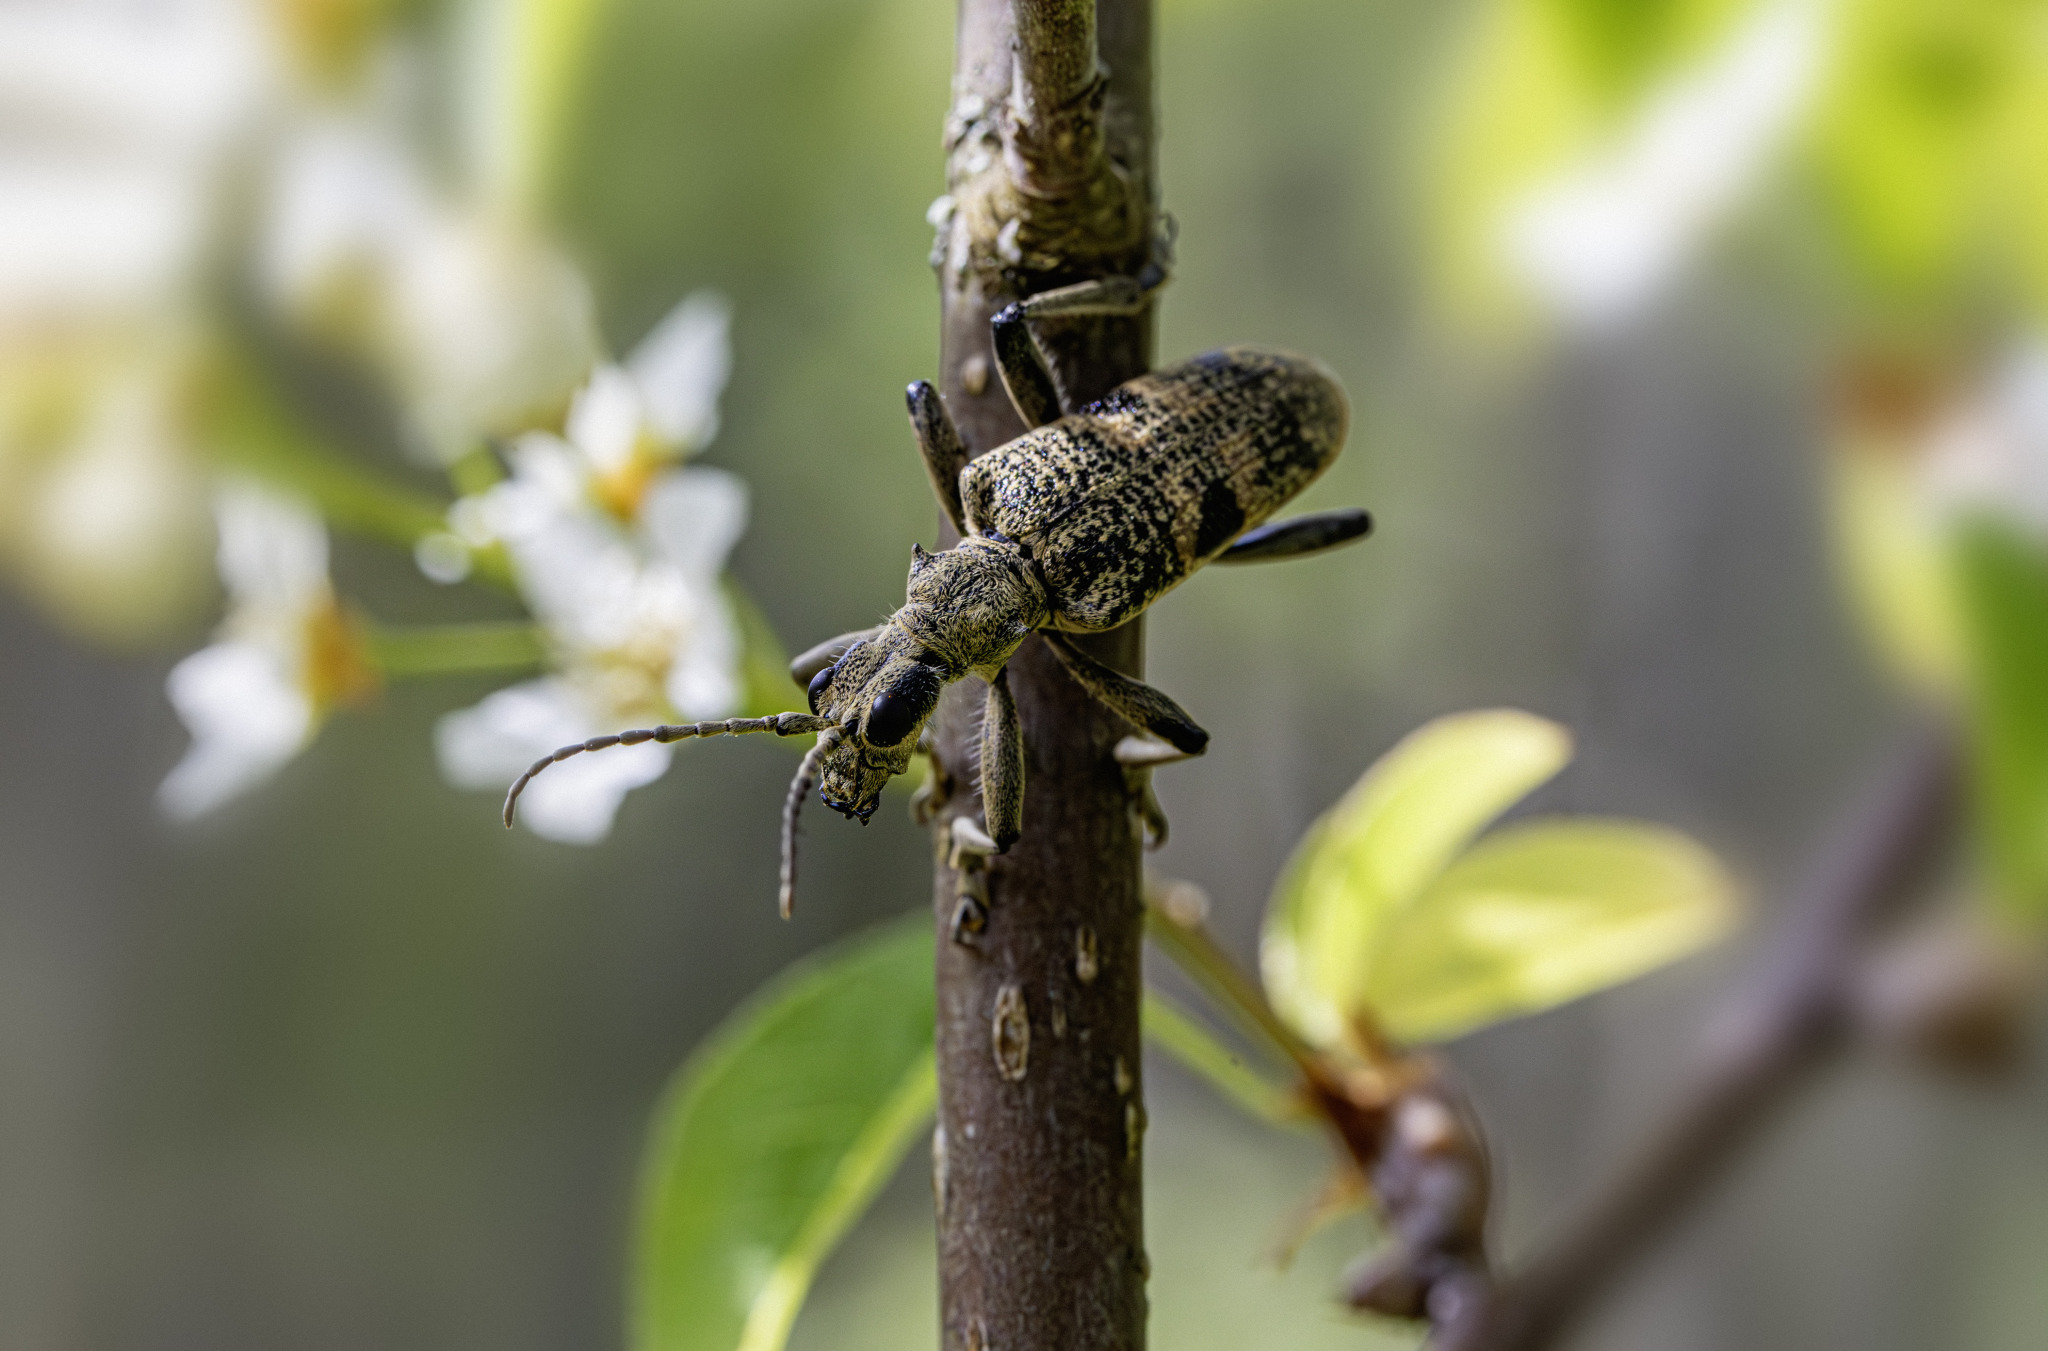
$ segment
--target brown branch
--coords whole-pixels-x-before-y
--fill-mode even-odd
[[[1738,986],[1709,1034],[1694,1085],[1662,1131],[1521,1271],[1491,1295],[1437,1319],[1435,1351],[1537,1351],[1552,1344],[1750,1144],[1788,1098],[1848,1043],[1855,976],[1874,926],[1911,888],[1949,839],[1956,797],[1956,747],[1949,727],[1932,724],[1917,730],[1826,837],[1792,898],[1783,932],[1752,979]]]
[[[1145,1340],[1147,1266],[1142,1225],[1141,941],[1140,838],[1127,779],[1110,752],[1128,730],[1075,686],[1053,655],[1032,638],[1007,668],[1027,741],[1023,836],[1009,852],[966,874],[948,867],[945,843],[953,816],[977,815],[972,750],[982,690],[963,686],[949,692],[935,725],[936,866],[939,1122],[934,1141],[944,1351],[1139,1351]],[[989,320],[1012,299],[1065,281],[1137,271],[1153,235],[1150,0],[960,0],[953,107],[947,120],[948,196],[940,203],[936,262],[942,291],[941,391],[972,453],[984,453],[1024,432],[993,365]],[[1052,324],[1042,336],[1062,392],[1089,401],[1150,367],[1152,322],[1144,316]],[[1135,624],[1085,641],[1091,655],[1133,675],[1142,672],[1141,629]],[[985,924],[955,927],[964,894],[987,903]]]

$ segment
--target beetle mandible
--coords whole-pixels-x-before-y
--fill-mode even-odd
[[[503,815],[508,827],[524,784],[556,761],[614,745],[763,732],[818,735],[791,784],[783,819],[780,911],[787,918],[794,902],[796,818],[815,781],[825,805],[865,824],[889,779],[908,770],[945,685],[974,674],[988,683],[979,772],[987,849],[1004,852],[1023,830],[1024,738],[1004,667],[1026,637],[1036,631],[1090,696],[1154,738],[1119,755],[1142,766],[1202,753],[1209,736],[1167,695],[1095,661],[1065,635],[1106,631],[1130,620],[1204,564],[1299,557],[1362,538],[1372,527],[1367,512],[1348,508],[1263,524],[1334,462],[1345,437],[1349,409],[1336,379],[1311,358],[1245,347],[1223,349],[1129,380],[1095,403],[1067,414],[1030,326],[1042,317],[1137,314],[1166,278],[1156,264],[1139,277],[1112,277],[1040,293],[1005,308],[992,322],[997,365],[1007,393],[1031,431],[973,460],[932,385],[920,380],[908,388],[909,416],[937,498],[962,538],[953,548],[934,554],[914,545],[906,603],[881,625],[828,640],[793,660],[791,674],[807,691],[810,712],[637,729],[565,746],[531,766],[509,789]]]

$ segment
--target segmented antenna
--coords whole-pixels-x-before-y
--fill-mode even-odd
[[[829,726],[805,755],[792,782],[784,807],[779,905],[780,916],[787,921],[793,912],[796,877],[796,834],[800,810],[811,789],[824,756],[843,739],[844,733],[835,726]]]
[[[605,749],[617,745],[635,745],[650,741],[668,743],[683,739],[771,732],[781,736],[830,731],[835,725],[831,719],[805,713],[787,712],[762,718],[724,720],[675,725],[668,724],[590,738],[582,742],[564,746],[534,762],[510,787],[503,808],[503,823],[509,829],[513,824],[516,805],[528,782],[551,765],[586,752]],[[810,767],[815,750],[804,761]]]

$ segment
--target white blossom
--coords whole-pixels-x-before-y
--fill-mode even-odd
[[[310,120],[290,138],[276,169],[258,272],[266,293],[290,312],[362,348],[387,373],[409,414],[417,442],[438,459],[454,459],[486,435],[508,434],[555,416],[598,358],[594,308],[587,284],[565,258],[508,212],[485,200],[466,200],[433,187],[416,155],[372,118],[330,115]]]
[[[1987,511],[2003,514],[2048,540],[2048,339],[2037,335],[2011,348],[1978,389],[1935,422],[1927,437],[1921,473],[1932,504],[1945,515]]]
[[[715,400],[727,369],[723,302],[692,298],[671,315],[623,366],[600,366],[572,404],[564,437],[530,432],[510,448],[511,477],[451,511],[451,533],[472,547],[501,544],[511,560],[522,593],[548,637],[554,671],[443,718],[436,736],[445,775],[459,786],[502,791],[533,760],[570,741],[671,718],[710,719],[737,712],[741,697],[739,632],[720,580],[727,556],[745,528],[747,497],[743,483],[720,469],[676,467],[675,459],[715,425]],[[568,761],[532,783],[520,817],[546,839],[587,844],[605,836],[626,793],[665,772],[672,749],[650,743]]]
[[[1824,49],[1825,0],[1766,0],[1713,57],[1653,91],[1640,115],[1610,144],[1539,185],[1506,213],[1499,241],[1508,266],[1569,323],[1599,329],[1625,321],[1653,300],[1674,280],[1708,235],[1760,179],[1818,81]]]
[[[230,480],[217,492],[218,564],[230,607],[217,642],[177,663],[167,678],[167,696],[194,739],[190,749],[159,787],[158,804],[171,817],[187,820],[209,812],[266,780],[302,749],[333,704],[362,690],[369,678],[358,651],[352,648],[328,578],[327,537],[319,517],[299,501],[248,481]]]
[[[221,181],[230,155],[271,88],[269,47],[254,9],[242,0],[166,0],[146,5],[110,0],[21,3],[0,4],[0,203],[0,323],[132,319],[168,302],[191,284],[219,215]]]
[[[126,643],[183,625],[204,594],[207,490],[191,428],[189,383],[197,326],[188,321],[221,219],[224,181],[258,111],[272,98],[271,53],[259,12],[244,0],[64,0],[60,3],[0,3],[0,558],[67,627]]]

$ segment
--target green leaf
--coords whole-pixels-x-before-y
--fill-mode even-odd
[[[634,1351],[780,1351],[820,1263],[873,1199],[927,1123],[934,1108],[932,943],[930,919],[920,913],[788,970],[724,1023],[685,1065],[659,1105],[641,1177],[631,1316]]]
[[[1311,828],[1283,874],[1268,910],[1261,946],[1262,975],[1275,1011],[1309,1041],[1329,1049],[1345,1042],[1351,1020],[1366,1008],[1368,971],[1390,923],[1411,905],[1489,821],[1568,764],[1572,752],[1569,732],[1555,723],[1518,710],[1489,710],[1446,716],[1414,732],[1377,761],[1341,801]]]
[[[2002,162],[2003,143],[2028,94],[2026,73],[2041,16],[2039,5],[2001,0],[1861,0],[1841,7],[1835,21],[1834,72],[1815,117],[1814,163],[1842,253],[1877,296],[1910,305],[1923,304],[1937,288],[1951,288],[1968,281],[1968,265],[2014,208],[2006,198],[2016,185],[2001,180],[2015,170],[2026,180],[2039,180],[2042,165]]]
[[[1277,1125],[1307,1125],[1308,1118],[1291,1090],[1248,1068],[1238,1054],[1220,1040],[1209,1028],[1154,989],[1147,988],[1143,996],[1142,1015],[1144,1036],[1252,1116]]]
[[[1956,543],[1959,576],[1972,659],[1971,720],[1978,825],[1997,892],[2008,906],[2037,920],[2048,915],[2048,550],[2013,524],[1981,518],[1959,528]]]
[[[1734,888],[1713,854],[1680,832],[1640,823],[1602,820],[1547,820],[1508,826],[1480,842],[1391,923],[1371,965],[1366,998],[1388,1032],[1407,1042],[1443,1039],[1501,1019],[1545,1009],[1631,979],[1696,950],[1725,934],[1735,915]]]

